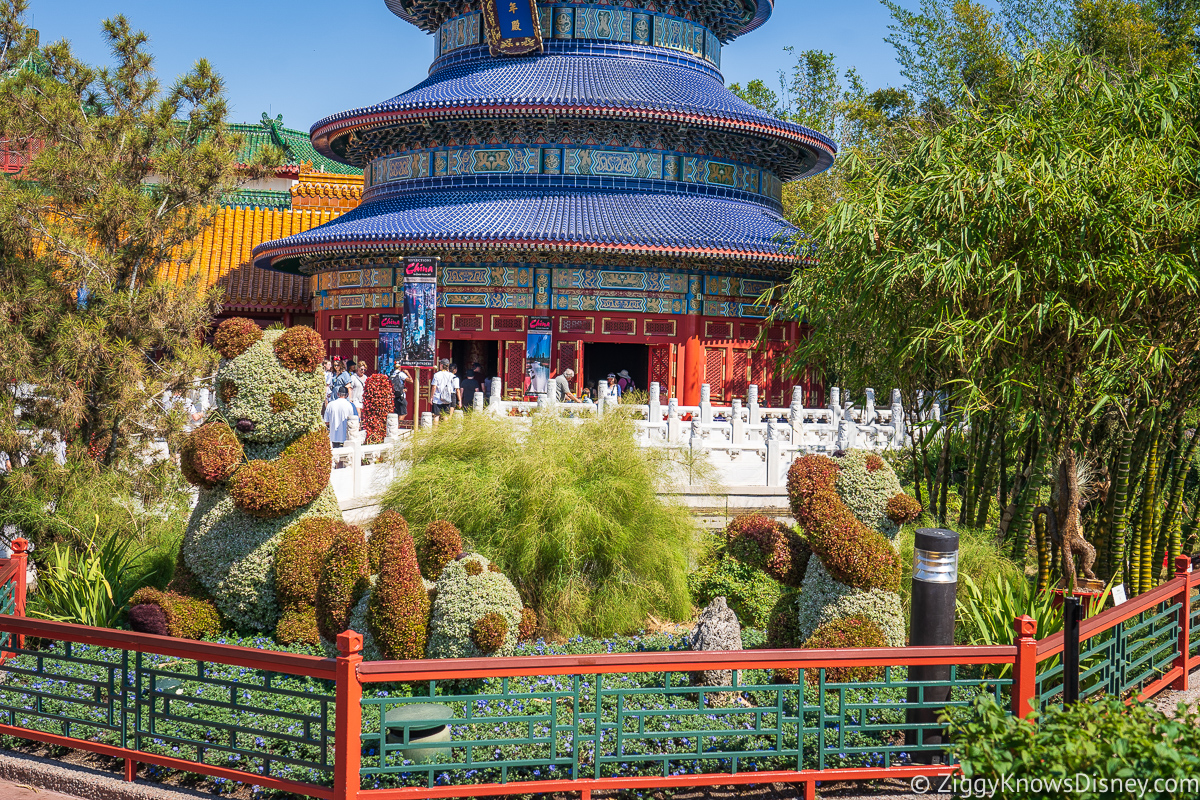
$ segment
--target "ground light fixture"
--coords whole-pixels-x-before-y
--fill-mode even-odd
[[[948,646],[954,643],[958,565],[959,535],[955,531],[939,528],[924,528],[916,530],[912,578],[909,646]],[[906,746],[939,745],[947,741],[944,729],[937,725],[938,717],[950,696],[951,665],[915,665],[909,669],[909,677],[907,722],[915,726],[906,731]],[[946,762],[946,754],[939,750],[921,750],[913,754],[913,762],[931,764]],[[929,686],[930,681],[943,684]]]

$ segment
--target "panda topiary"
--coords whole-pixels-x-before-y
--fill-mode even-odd
[[[344,526],[336,497],[330,485],[331,445],[321,412],[326,389],[320,367],[325,348],[319,335],[309,327],[264,331],[248,319],[236,318],[223,321],[214,334],[214,344],[222,357],[216,376],[216,409],[213,419],[192,433],[181,450],[181,467],[187,479],[199,487],[199,499],[188,524],[181,550],[182,560],[222,613],[238,629],[274,631],[283,610],[275,585],[274,558],[286,531],[332,540],[335,529]],[[297,615],[311,615],[310,601],[285,593],[293,607],[288,622],[290,637],[294,639]],[[323,551],[325,541],[312,546]]]
[[[914,502],[906,502],[898,480],[890,466],[879,455],[854,451],[832,458],[814,454],[797,459],[788,472],[788,494],[793,513],[805,534],[812,551],[798,598],[796,636],[802,646],[818,629],[840,619],[859,616],[875,627],[889,646],[902,646],[905,641],[904,617],[900,601],[900,562],[892,541],[903,524],[917,517],[921,508]]]

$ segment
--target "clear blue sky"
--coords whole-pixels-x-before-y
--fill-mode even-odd
[[[160,77],[167,83],[198,59],[206,56],[226,79],[233,121],[258,121],[263,111],[284,115],[285,125],[303,130],[326,115],[388,99],[424,79],[432,56],[432,38],[391,14],[380,0],[32,0],[30,22],[41,31],[43,42],[68,37],[78,54],[93,64],[108,60],[99,35],[101,19],[123,12],[135,27],[148,32]],[[841,0],[831,3],[778,0],[774,14],[767,24],[723,49],[723,69],[727,84],[761,78],[774,88],[778,71],[791,63],[783,47],[833,51],[841,67],[857,66],[870,88],[900,83],[892,49],[883,41],[890,18],[878,0]]]

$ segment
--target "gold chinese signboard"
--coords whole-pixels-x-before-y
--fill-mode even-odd
[[[483,14],[484,26],[490,52],[493,56],[508,55],[521,55],[543,51],[543,44],[538,19],[538,14],[535,0],[483,0]]]

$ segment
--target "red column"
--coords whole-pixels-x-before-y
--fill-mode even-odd
[[[698,335],[692,335],[687,339],[684,349],[684,372],[681,383],[683,388],[681,401],[683,405],[697,406],[700,402],[700,386],[703,381],[703,349]]]
[[[336,682],[334,800],[356,800],[360,786],[361,748],[361,710],[362,686],[357,673],[358,666],[362,661],[363,636],[351,630],[338,634],[337,643],[339,655],[336,661]]]
[[[16,565],[14,601],[14,617],[26,617],[27,574],[28,564],[28,540],[18,537],[11,542],[11,560]],[[18,635],[15,639],[16,647],[22,650],[25,646],[24,635]]]
[[[1035,620],[1027,615],[1022,615],[1014,621],[1017,651],[1013,674],[1013,683],[1011,688],[1012,704],[1012,713],[1023,719],[1032,711],[1037,698],[1036,681],[1037,651],[1036,630],[1037,624]]]
[[[1191,565],[1190,555],[1178,555],[1175,561],[1176,578],[1180,583],[1179,637],[1178,652],[1174,666],[1180,669],[1180,675],[1170,684],[1170,688],[1177,690],[1185,691],[1189,689],[1190,612],[1190,599],[1189,572]]]

